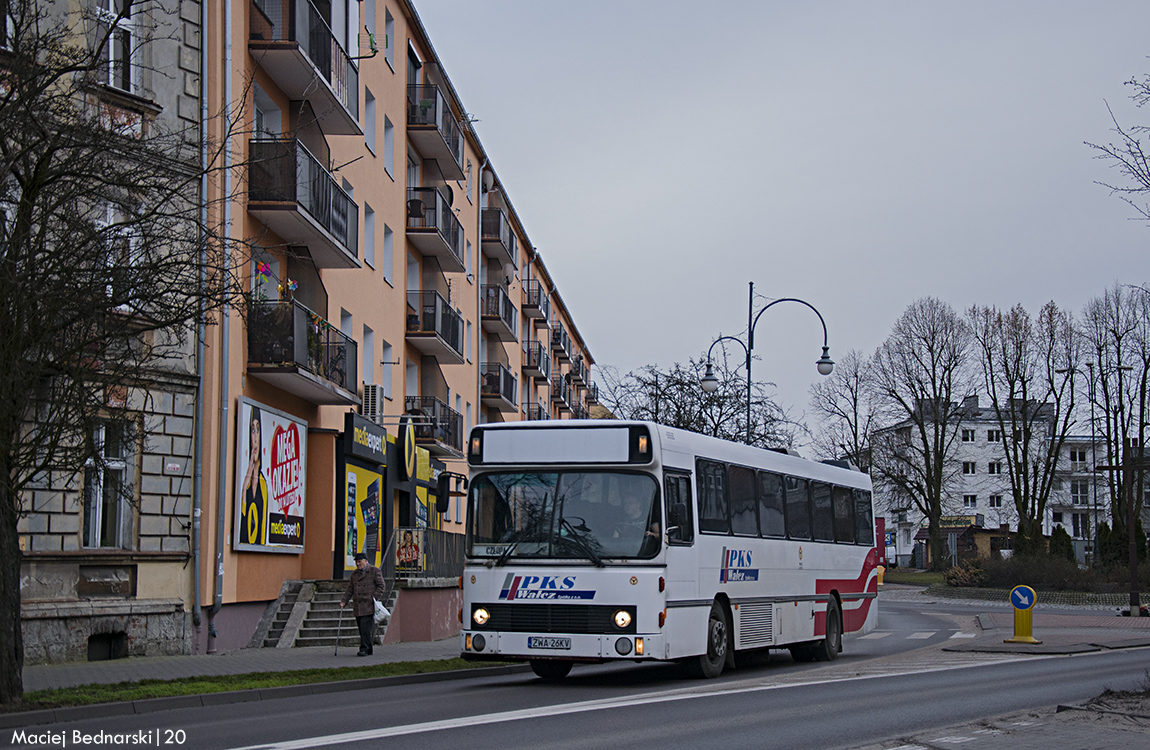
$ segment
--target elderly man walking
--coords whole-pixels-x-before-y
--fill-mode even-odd
[[[373,653],[371,638],[374,622],[374,601],[385,594],[384,580],[380,569],[369,564],[367,555],[361,552],[354,556],[356,570],[352,572],[348,585],[341,599],[340,608],[346,607],[349,601],[354,601],[354,611],[360,637],[360,648],[356,656],[367,656]]]

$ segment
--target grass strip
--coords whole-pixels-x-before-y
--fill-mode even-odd
[[[468,669],[502,665],[502,662],[471,662],[458,658],[412,662],[398,662],[364,666],[250,673],[234,675],[213,675],[166,680],[150,679],[112,684],[94,684],[72,687],[40,690],[27,692],[18,710],[33,710],[136,700],[331,682]]]
[[[943,572],[922,571],[900,568],[888,568],[884,574],[884,583],[905,584],[926,586],[945,583]]]

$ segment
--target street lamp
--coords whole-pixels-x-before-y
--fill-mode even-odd
[[[777,304],[785,302],[796,302],[808,307],[818,316],[823,329],[824,338],[821,357],[816,361],[817,371],[824,376],[831,375],[835,362],[830,358],[826,324],[820,312],[811,304],[803,300],[795,298],[784,298],[771,301],[755,315],[753,310],[754,296],[754,283],[749,281],[748,324],[747,344],[733,336],[721,336],[713,342],[708,350],[706,368],[699,384],[705,393],[714,393],[719,388],[719,380],[714,373],[711,357],[711,353],[715,345],[724,340],[737,342],[744,349],[747,377],[746,429],[745,444],[751,444],[751,424],[752,384],[751,377],[752,355],[754,344],[754,332],[760,317],[768,309]]]

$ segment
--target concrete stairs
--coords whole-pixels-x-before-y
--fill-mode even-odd
[[[337,642],[340,647],[358,648],[359,638],[354,615],[350,606],[341,611],[339,603],[348,582],[340,580],[294,581],[285,586],[276,602],[269,606],[269,612],[265,614],[266,630],[258,644],[264,647],[286,648],[295,647],[335,647]],[[390,586],[384,605],[393,612],[397,596],[395,588]],[[389,618],[375,628],[375,642],[381,644],[389,622]]]

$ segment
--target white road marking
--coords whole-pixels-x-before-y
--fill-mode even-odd
[[[958,639],[975,638],[979,635],[976,633],[956,632],[949,637],[952,639]]]
[[[917,632],[907,636],[907,639],[928,639],[935,635],[938,631],[933,631],[931,632]]]
[[[873,632],[859,637],[860,640],[865,639],[880,639],[885,638],[893,634],[889,632]]]

